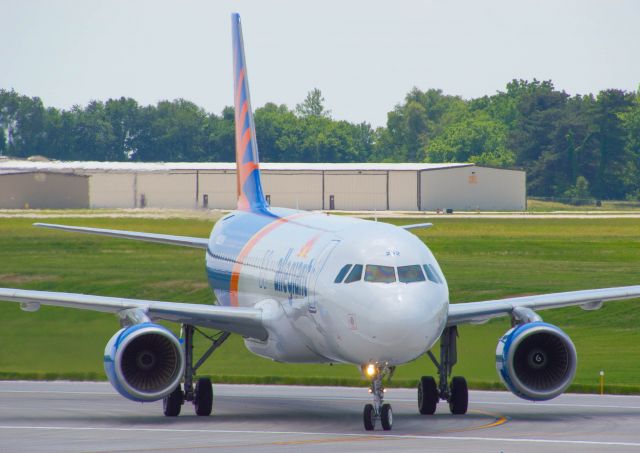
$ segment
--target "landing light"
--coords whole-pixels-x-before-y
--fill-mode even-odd
[[[376,368],[374,364],[368,364],[366,368],[366,373],[368,377],[374,377],[376,373]]]

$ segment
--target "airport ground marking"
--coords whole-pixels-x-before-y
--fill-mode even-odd
[[[80,427],[46,426],[0,425],[0,430],[38,430],[61,431],[98,431],[131,432],[186,433],[219,434],[270,435],[317,436],[348,437],[362,438],[367,437],[360,433],[345,433],[290,431],[240,430],[198,429],[147,428],[120,428],[98,427]],[[561,439],[523,438],[487,437],[471,436],[448,436],[430,435],[394,434],[381,434],[370,436],[381,440],[402,439],[455,441],[490,442],[519,443],[577,445],[606,446],[627,447],[640,447],[640,442],[603,441]]]

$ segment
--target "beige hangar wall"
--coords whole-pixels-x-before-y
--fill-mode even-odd
[[[293,172],[263,171],[261,173],[264,194],[270,198],[270,202],[271,206],[297,208],[303,210],[317,210],[322,209],[322,172]]]
[[[325,171],[325,209],[330,209],[330,201],[332,194],[334,197],[335,210],[387,210],[387,194],[386,190],[387,178],[387,172],[351,172]]]
[[[200,171],[198,174],[199,187],[198,192],[198,206],[203,207],[203,197],[206,193],[208,197],[208,205],[210,208],[225,209],[235,209],[237,204],[236,187],[236,176],[235,171],[231,172],[217,171],[219,172],[208,172]]]
[[[91,174],[89,179],[90,201],[91,208],[131,208],[135,207],[135,182],[136,176],[132,173],[96,173]]]
[[[24,173],[6,174],[0,175],[0,208],[9,209],[23,209],[27,205],[33,209],[85,209],[89,207],[89,196],[88,177],[83,175],[43,172],[28,172]]]
[[[484,167],[471,166],[421,172],[421,210],[445,209],[450,208],[456,210],[524,210],[526,205],[526,188],[525,179],[526,175],[524,171],[497,169]]]
[[[137,193],[138,207],[141,207],[141,201],[143,194],[146,200],[146,206],[156,208],[166,208],[187,209],[196,207],[196,173],[175,173],[138,173],[137,178]]]
[[[417,204],[417,185],[418,171],[389,171],[389,209],[401,211],[414,211],[418,209]]]
[[[330,209],[332,196],[335,210],[395,210],[404,211],[445,209],[466,210],[521,210],[526,208],[525,172],[481,167],[470,164],[403,164],[316,164],[285,163],[271,164],[269,169],[262,168],[264,194],[270,196],[271,205],[309,210]],[[40,193],[38,200],[53,196],[50,207],[89,206],[95,208],[132,208],[141,206],[141,196],[144,194],[147,207],[184,209],[203,208],[206,194],[209,208],[232,209],[236,208],[236,186],[235,165],[230,163],[205,164],[187,163],[37,163],[21,162],[0,166],[0,205],[23,208],[27,195],[33,199],[36,190]],[[13,189],[24,183],[19,194]]]

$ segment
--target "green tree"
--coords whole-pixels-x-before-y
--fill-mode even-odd
[[[171,101],[161,101],[156,106],[149,106],[142,109],[139,116],[139,126],[135,137],[131,137],[132,160],[145,161],[200,161],[205,160],[205,144],[207,137],[207,116],[203,109],[190,102],[182,99]]]
[[[288,109],[286,105],[277,105],[273,103],[267,103],[264,107],[258,108],[255,113],[256,133],[258,137],[258,144],[261,160],[267,162],[302,161],[302,119],[297,117],[294,112]]]
[[[583,205],[591,203],[591,195],[589,189],[589,184],[586,178],[582,176],[578,176],[575,185],[572,186],[563,194],[570,204],[577,205]]]
[[[617,114],[620,120],[625,136],[625,147],[626,153],[629,159],[628,164],[632,167],[629,172],[629,182],[626,197],[635,200],[640,200],[640,85],[633,97],[632,105],[626,110]]]
[[[423,92],[414,87],[407,95],[403,104],[398,104],[387,116],[387,127],[378,134],[375,153],[379,160],[395,162],[417,162],[423,159],[423,149],[445,129],[467,113],[468,108],[465,102],[460,97],[443,95],[441,90],[431,89]]]
[[[105,104],[105,119],[110,123],[113,134],[113,141],[108,150],[108,154],[104,156],[105,160],[121,161],[128,160],[130,156],[136,152],[132,147],[140,125],[137,117],[139,110],[138,104],[134,99],[122,97],[118,99],[109,99]]]
[[[51,107],[47,109],[45,128],[45,132],[47,143],[47,157],[62,160],[77,160],[83,158],[77,152],[77,146],[75,142],[76,137],[75,130],[76,128],[77,112],[60,110]]]
[[[601,91],[596,98],[596,114],[595,119],[597,127],[596,137],[598,141],[597,171],[593,188],[593,194],[599,198],[608,198],[621,199],[634,183],[634,178],[636,171],[633,153],[629,148],[625,147],[625,140],[624,125],[621,116],[633,109],[634,95],[623,91],[614,89]]]
[[[14,136],[16,134],[17,122],[17,114],[20,104],[20,100],[21,96],[13,90],[8,91],[0,88],[0,128],[3,129],[6,144],[5,149],[10,154],[13,148]]]
[[[233,107],[225,107],[220,116],[213,114],[208,115],[206,122],[205,131],[206,140],[204,144],[205,160],[212,162],[231,162],[235,161],[235,139],[234,116],[234,111]]]
[[[514,153],[507,149],[507,129],[503,124],[490,118],[489,114],[482,110],[466,116],[459,121],[450,125],[424,148],[424,160],[428,162],[473,162],[478,164],[502,167],[509,167],[513,165],[515,160]]]
[[[322,95],[321,90],[317,88],[313,88],[307,95],[305,99],[302,103],[296,105],[295,112],[300,118],[313,117],[321,117],[330,118],[331,111],[324,108],[325,99]]]
[[[115,135],[111,124],[106,117],[105,110],[105,105],[100,101],[91,101],[84,110],[79,106],[73,106],[72,111],[76,117],[74,124],[74,154],[77,159],[86,160],[94,160],[101,161],[108,160],[108,156],[113,155],[113,151],[117,139]]]
[[[6,133],[4,128],[0,128],[0,156],[1,156],[5,153],[6,147]]]

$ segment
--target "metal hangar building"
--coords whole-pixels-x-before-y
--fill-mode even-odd
[[[309,163],[260,163],[263,189],[271,205],[309,210],[378,211],[433,211],[438,209],[469,210],[526,210],[526,176],[524,171],[484,167],[469,163],[428,164],[424,163],[359,163],[337,164]],[[1,160],[0,165],[0,209],[26,208],[141,208],[145,207],[181,209],[205,208],[234,209],[236,204],[235,163],[144,163],[122,162],[75,162],[12,160]]]

